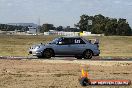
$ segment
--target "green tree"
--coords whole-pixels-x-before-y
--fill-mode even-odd
[[[55,30],[55,28],[53,24],[43,24],[40,29],[40,31],[41,33],[46,32],[50,30]]]
[[[56,30],[59,31],[63,31],[63,29],[64,31],[63,26],[60,26],[56,27]]]
[[[131,35],[132,30],[131,29],[128,23],[127,21],[126,23],[126,19],[122,19],[120,18],[118,22],[117,30],[115,31],[117,31],[117,35],[125,36],[126,34],[127,36]]]
[[[80,17],[80,21],[74,26],[80,28],[81,31],[89,31],[96,34],[102,34],[102,33],[106,35],[131,35],[132,33],[132,32],[131,28],[126,20],[127,19],[122,19],[120,18],[119,20],[115,18],[112,18],[106,17],[100,14],[93,16],[89,16],[85,14],[81,16]],[[88,20],[92,20],[92,25],[88,25]]]
[[[105,28],[104,34],[107,35],[116,35],[117,23],[117,19],[111,19],[106,23]]]
[[[91,30],[88,30],[88,22],[89,16],[84,14],[85,15],[80,16],[80,19],[79,24],[78,22],[75,26],[81,29],[81,31],[87,31],[85,30],[89,31]]]

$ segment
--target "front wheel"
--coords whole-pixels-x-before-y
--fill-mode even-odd
[[[47,50],[44,50],[43,55],[45,58],[51,58],[53,55],[53,51],[49,49],[45,49]]]
[[[84,59],[91,59],[93,54],[91,50],[86,50],[84,53]]]

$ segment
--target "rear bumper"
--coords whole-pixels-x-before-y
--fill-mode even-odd
[[[99,56],[100,52],[100,50],[97,50],[93,52],[93,56]]]

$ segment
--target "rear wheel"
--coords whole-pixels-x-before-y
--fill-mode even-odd
[[[91,50],[86,50],[84,53],[84,59],[91,59],[93,54]]]
[[[51,58],[53,55],[53,50],[49,49],[45,49],[47,50],[44,50],[43,55],[45,58]]]

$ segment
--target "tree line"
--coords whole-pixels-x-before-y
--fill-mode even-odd
[[[70,28],[70,26],[65,27],[61,26],[56,27],[55,28],[53,24],[43,24],[43,25],[39,27],[41,33],[46,32],[48,32],[50,30],[60,31],[73,32],[80,32],[80,29],[74,28]]]
[[[128,36],[132,35],[132,30],[129,24],[126,19],[120,18],[118,19],[114,18],[106,17],[100,14],[93,16],[89,16],[85,14],[81,16],[80,15],[80,20],[76,25],[75,23],[75,28],[70,28],[70,26],[65,27],[61,26],[56,27],[52,24],[44,24],[40,26],[37,27],[39,28],[41,33],[46,32],[50,30],[63,31],[77,32],[84,31],[88,31],[94,34],[100,34],[111,35],[115,35]],[[28,31],[28,26],[24,26],[18,25],[20,26],[10,25],[4,24],[0,24],[0,30],[3,31],[14,31],[16,30],[21,32]]]
[[[75,23],[75,27],[77,27],[81,29],[81,31],[89,31],[95,34],[99,34],[112,35],[116,35],[127,36],[132,35],[132,30],[127,21],[125,20],[127,19],[119,18],[120,19],[106,17],[100,14],[98,15],[93,16],[89,16],[84,14],[85,15],[80,16],[80,20],[76,25]],[[89,23],[87,22],[92,21],[92,22],[89,26]]]
[[[56,27],[52,24],[45,23],[47,24],[44,24],[40,26],[39,26],[35,28],[39,28],[41,34],[42,33],[46,32],[50,30],[62,31],[75,32],[77,31],[78,33],[80,30],[76,28],[70,28],[70,26],[65,27],[61,26]],[[29,28],[27,28],[32,26],[28,25],[30,26],[25,26],[17,25],[19,26],[14,25],[0,24],[0,30],[3,31],[15,31],[24,32],[29,31]]]
[[[16,31],[14,30],[22,32],[28,31],[28,26],[22,26],[20,25],[18,26],[5,24],[0,24],[0,30],[3,31]]]

